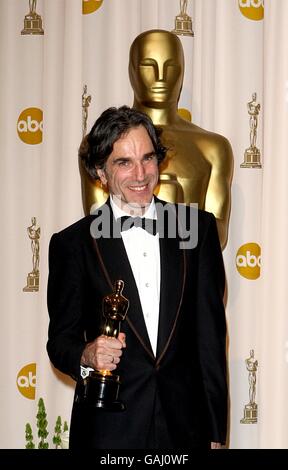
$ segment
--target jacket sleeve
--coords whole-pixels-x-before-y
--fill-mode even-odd
[[[226,359],[226,321],[223,300],[225,285],[225,275],[222,254],[218,236],[215,217],[211,214],[206,213],[206,228],[199,242],[198,303],[197,325],[199,358],[203,381],[209,413],[210,427],[210,441],[225,443],[226,439],[227,425],[227,394]]]
[[[82,302],[83,296],[83,266],[81,266],[81,259],[79,246],[74,247],[70,240],[68,241],[61,234],[54,234],[51,239],[49,249],[49,267],[48,290],[47,294],[48,308],[50,319],[48,335],[47,350],[49,357],[54,366],[64,373],[69,374],[75,381],[79,377],[80,371],[80,361],[83,350],[85,346],[83,320]]]

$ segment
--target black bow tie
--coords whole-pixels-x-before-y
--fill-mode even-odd
[[[123,216],[118,219],[120,221],[121,231],[125,231],[128,230],[134,226],[137,227],[144,229],[149,233],[153,235],[156,235],[157,231],[157,220],[155,219],[136,217],[127,216]]]

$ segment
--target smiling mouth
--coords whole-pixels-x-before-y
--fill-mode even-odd
[[[128,187],[130,191],[131,190],[136,192],[140,192],[146,190],[148,188],[148,184],[140,186],[130,186]]]

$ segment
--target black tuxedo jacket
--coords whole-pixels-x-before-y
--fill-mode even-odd
[[[115,279],[122,279],[125,284],[123,293],[130,301],[129,311],[121,329],[126,335],[126,348],[116,371],[122,379],[119,398],[127,404],[124,412],[114,412],[88,408],[75,402],[73,406],[70,433],[70,448],[143,448],[194,448],[204,446],[210,441],[225,442],[227,416],[226,349],[226,327],[223,297],[225,280],[221,249],[218,238],[214,215],[198,210],[198,245],[192,249],[181,249],[179,235],[175,238],[160,237],[161,287],[158,340],[156,358],[151,348],[137,288],[122,239],[100,238],[94,239],[90,232],[92,223],[99,214],[86,217],[51,238],[49,256],[48,307],[50,316],[49,335],[47,346],[49,357],[56,368],[71,376],[80,383],[80,360],[85,344],[98,337],[102,320],[102,298],[111,293]],[[168,204],[156,199],[159,204]]]

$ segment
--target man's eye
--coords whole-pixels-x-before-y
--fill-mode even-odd
[[[151,161],[155,159],[156,157],[156,155],[154,154],[152,155],[148,155],[143,159],[146,161]]]
[[[130,162],[128,161],[119,161],[118,164],[119,166],[124,167],[128,167]]]

